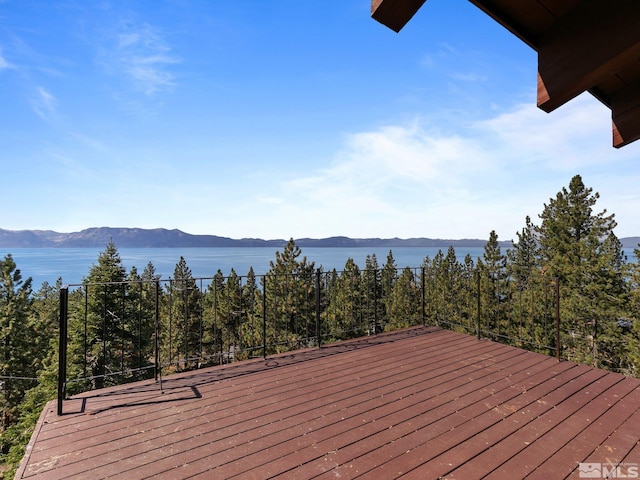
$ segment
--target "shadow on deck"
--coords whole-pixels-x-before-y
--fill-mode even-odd
[[[592,478],[600,478],[619,463],[616,474],[632,476],[640,461],[640,380],[556,359],[524,350],[433,327],[419,327],[261,359],[173,375],[159,383],[143,382],[89,392],[64,402],[64,416],[57,416],[55,400],[44,409],[16,477],[20,479],[117,478],[130,480],[155,477],[175,479],[358,478],[384,479],[479,478],[580,478],[579,467]]]

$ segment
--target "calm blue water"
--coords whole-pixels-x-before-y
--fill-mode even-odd
[[[157,272],[164,280],[172,276],[176,265],[183,255],[195,278],[210,278],[220,269],[224,275],[228,275],[233,267],[238,275],[246,275],[252,265],[257,275],[268,273],[271,261],[275,261],[276,248],[226,247],[224,248],[142,248],[118,249],[123,264],[128,271],[135,266],[140,274],[149,262],[153,263]],[[98,254],[105,248],[17,248],[12,249],[0,249],[0,256],[2,260],[9,252],[22,273],[23,278],[32,277],[34,290],[38,290],[44,281],[53,285],[60,276],[64,284],[74,284],[81,283],[84,277],[88,275],[90,267],[97,263]],[[314,261],[316,267],[323,267],[325,271],[334,269],[341,271],[349,257],[359,266],[363,270],[367,255],[375,254],[381,267],[386,263],[389,247],[371,248],[310,248],[302,248],[302,256],[306,256],[309,262]],[[397,266],[401,268],[406,267],[419,267],[426,256],[433,258],[440,248],[395,247],[391,249]],[[456,249],[457,258],[461,261],[468,252],[474,260],[484,252],[481,246]],[[447,249],[443,248],[445,255]]]

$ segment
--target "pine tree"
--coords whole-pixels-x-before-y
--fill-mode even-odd
[[[427,284],[427,297],[430,308],[431,316],[436,325],[440,325],[440,322],[449,322],[449,309],[446,308],[447,300],[446,278],[443,273],[445,270],[445,255],[440,248],[427,267],[428,272],[426,280]]]
[[[202,357],[203,349],[203,338],[205,326],[203,318],[202,294],[184,257],[182,255],[174,269],[173,277],[168,286],[167,293],[169,301],[168,306],[168,315],[162,328],[165,348],[168,347],[168,361],[179,369],[188,369],[198,366]]]
[[[485,269],[485,273],[491,278],[496,279],[505,278],[506,259],[501,250],[498,240],[498,236],[494,229],[490,233],[489,239],[485,245],[483,255],[483,264]]]
[[[390,316],[392,298],[392,295],[398,274],[397,270],[397,266],[391,250],[389,250],[386,259],[386,261],[382,268],[380,277],[381,281],[382,309],[382,316],[381,324],[386,324],[391,322],[394,320]]]
[[[159,354],[160,342],[160,317],[159,317],[163,296],[163,288],[160,282],[161,275],[156,273],[156,269],[152,262],[148,262],[140,278],[140,302],[141,342],[140,346],[141,352],[140,357],[143,362],[145,358],[155,363],[160,360],[155,358]]]
[[[622,343],[620,350],[620,356],[623,360],[621,367],[621,373],[637,377],[640,377],[640,245],[634,249],[635,262],[629,264],[629,300],[626,315],[620,319],[620,328],[623,330]]]
[[[19,463],[25,453],[25,448],[33,432],[43,408],[48,401],[55,398],[57,387],[57,352],[58,338],[57,334],[59,307],[59,290],[61,283],[60,278],[54,287],[44,282],[40,289],[33,295],[30,319],[31,333],[30,342],[35,355],[32,360],[34,368],[38,370],[36,381],[30,380],[23,380],[24,397],[15,409],[12,424],[4,431],[0,430],[0,465],[9,467],[2,478],[13,478]]]
[[[315,337],[315,295],[314,262],[308,262],[306,257],[299,258],[302,253],[300,249],[291,238],[282,252],[277,251],[275,261],[270,261],[270,269],[268,273],[263,279],[263,289],[266,296],[267,312],[267,323],[271,322],[273,334],[272,343],[277,351],[284,351],[298,347],[305,343],[312,342],[311,337]]]
[[[474,262],[472,256],[468,253],[467,253],[464,258],[462,266],[463,274],[464,278],[468,279],[472,279],[473,275],[474,277],[475,267]]]
[[[526,216],[524,228],[520,232],[516,232],[518,239],[507,253],[507,271],[514,286],[513,318],[517,329],[517,337],[522,341],[521,346],[526,347],[537,345],[545,345],[550,346],[555,344],[555,330],[553,322],[554,289],[555,279],[547,272],[542,271],[541,256],[537,228],[532,222],[530,217]]]
[[[363,295],[365,299],[364,312],[364,316],[367,320],[369,332],[374,334],[382,331],[383,312],[381,276],[381,271],[375,253],[366,256],[365,263],[365,267],[362,273],[362,280],[361,284]]]
[[[421,320],[420,315],[420,293],[414,273],[410,267],[405,267],[395,281],[393,285],[392,290],[387,300],[387,310],[390,326],[393,329],[405,328],[411,326],[419,324]]]
[[[143,276],[139,275],[135,266],[131,268],[124,291],[125,298],[123,303],[125,336],[125,347],[123,354],[126,358],[126,364],[134,370],[133,375],[134,379],[141,379],[148,378],[153,374],[152,367],[154,360],[154,346],[156,316],[155,311],[156,301],[155,294],[156,286],[155,281],[157,277],[153,266],[150,262],[144,271]]]
[[[91,388],[102,388],[107,385],[121,383],[114,373],[123,371],[126,367],[123,363],[126,344],[125,314],[123,306],[126,272],[115,244],[111,240],[98,256],[98,262],[91,267],[88,275],[83,281],[86,291],[86,319],[81,314],[70,319],[70,341],[75,344],[70,347],[75,352],[83,351],[82,355],[70,355],[70,362],[86,362],[91,380]]]
[[[624,262],[621,245],[613,231],[617,225],[613,214],[607,215],[605,210],[594,215],[593,209],[600,195],[585,186],[579,174],[571,179],[568,189],[564,188],[546,204],[540,217],[543,223],[535,230],[539,238],[542,267],[546,274],[559,279],[561,291],[561,305],[562,331],[570,334],[564,339],[568,346],[568,354],[571,359],[616,370],[619,362],[617,348],[620,332],[616,322],[620,314],[621,298],[624,294],[623,266]]]
[[[443,296],[443,302],[444,320],[447,322],[460,325],[464,325],[466,318],[466,308],[467,303],[464,293],[466,290],[463,282],[462,267],[458,261],[454,246],[449,246],[446,254],[440,263],[439,273]]]
[[[211,285],[210,294],[214,296],[213,300],[214,308],[214,328],[218,333],[217,337],[219,346],[225,362],[233,360],[235,352],[240,349],[240,340],[239,335],[240,325],[245,313],[243,309],[243,300],[241,280],[233,268],[228,277],[224,278],[219,269]],[[211,299],[209,299],[207,304],[211,304]]]
[[[506,257],[502,254],[498,239],[496,232],[492,230],[488,241],[485,245],[482,258],[483,262],[479,263],[482,267],[481,272],[481,297],[484,305],[485,323],[487,330],[498,336],[507,334],[508,323],[505,313],[505,308],[503,304],[508,298],[508,294],[506,282]]]
[[[258,288],[257,279],[253,267],[250,268],[242,287],[242,320],[239,326],[239,333],[242,351],[238,353],[237,359],[244,359],[262,352],[257,351],[262,345],[263,330],[264,326],[263,321],[263,292]]]
[[[330,339],[337,339],[352,338],[365,334],[367,330],[366,323],[363,319],[363,300],[361,283],[362,277],[360,270],[352,258],[347,258],[343,271],[339,273],[334,271],[328,284],[329,296],[329,305],[326,311],[325,318],[329,325]]]
[[[35,351],[40,352],[43,357],[46,352],[52,349],[52,341],[57,341],[57,336],[59,325],[59,315],[60,309],[59,300],[62,281],[59,277],[55,285],[51,285],[46,281],[41,285],[40,289],[33,294],[32,314],[30,320],[34,334],[32,340]]]
[[[9,253],[0,263],[0,434],[17,419],[17,408],[24,397],[24,392],[33,384],[31,378],[35,378],[38,368],[40,367],[43,353],[36,350],[37,346],[33,341],[35,333],[30,322],[30,318],[32,307],[32,281],[30,277],[23,281],[21,272]]]
[[[219,268],[203,293],[203,338],[202,342],[203,350],[203,356],[209,364],[218,364],[222,362],[222,357],[224,332],[222,326],[223,321],[219,319],[221,309],[224,302],[225,278],[221,270]]]
[[[522,288],[526,287],[532,275],[539,273],[540,265],[540,249],[536,233],[536,228],[532,223],[530,217],[526,215],[525,226],[520,232],[515,232],[518,238],[518,242],[513,242],[513,248],[507,252],[509,272]]]

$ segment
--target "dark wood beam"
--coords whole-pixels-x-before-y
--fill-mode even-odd
[[[371,0],[371,15],[374,19],[396,32],[399,32],[414,15],[425,2],[427,0]]]
[[[628,85],[624,88],[617,91],[611,99],[612,121],[613,146],[619,148],[629,144],[636,140],[640,139],[640,82],[634,84]]]
[[[470,2],[529,46],[537,51],[538,32],[543,30],[548,25],[555,23],[555,19],[550,11],[538,1],[528,1],[518,0],[516,5],[513,0],[469,0]]]
[[[640,2],[636,0],[593,0],[583,2],[562,18],[541,38],[538,48],[538,106],[546,112],[550,112],[598,83],[603,79],[621,69],[627,64],[640,58],[640,38],[638,34],[640,22]]]

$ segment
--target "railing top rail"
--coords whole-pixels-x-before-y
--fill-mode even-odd
[[[126,279],[121,281],[97,282],[86,282],[66,284],[62,285],[61,288],[83,288],[99,286],[142,284],[182,282],[188,280],[183,278],[160,278],[151,279]],[[328,275],[335,275],[351,274],[354,272],[347,270],[325,270],[319,268],[312,272],[274,273],[253,274],[256,279],[268,277],[292,276],[297,277],[301,276]],[[187,279],[200,283],[210,283],[214,280],[221,278],[224,280],[231,278],[236,278],[242,280],[250,277],[248,275],[224,275],[221,277],[216,276],[196,277]],[[423,270],[429,271],[433,268],[423,266],[414,266],[396,267],[396,272],[400,272],[406,269],[414,271]],[[545,278],[552,282],[558,279],[552,276],[547,276],[542,272],[531,271],[530,276],[536,278]],[[503,280],[509,281],[513,280],[517,281],[519,277],[510,272],[504,272]],[[483,273],[478,267],[474,267],[471,273]],[[367,269],[361,269],[357,271],[361,275],[368,271]],[[383,266],[374,270],[379,273],[384,270]]]

